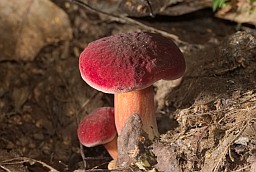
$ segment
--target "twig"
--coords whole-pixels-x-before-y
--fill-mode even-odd
[[[234,171],[231,172],[240,172],[247,169],[251,167],[251,165],[246,165],[248,166],[245,166],[241,168]]]
[[[24,157],[17,157],[19,158],[14,158],[6,160],[5,160],[0,163],[1,165],[0,167],[3,168],[2,164],[3,165],[9,165],[22,164],[26,162],[30,164],[38,163],[42,165],[42,166],[47,168],[51,171],[48,172],[59,172],[59,171],[47,164],[41,161],[30,158]]]
[[[88,104],[91,100],[95,98],[99,93],[98,91],[94,93],[90,98],[85,101],[78,112],[76,113],[77,125],[79,124],[79,120],[78,117],[83,110]],[[87,167],[87,164],[84,152],[84,150],[83,146],[80,142],[79,144],[80,148],[80,152],[83,162],[84,170],[84,172]],[[76,98],[75,100],[77,101]]]
[[[181,45],[188,45],[188,43],[179,39],[179,37],[173,34],[171,34],[162,30],[160,30],[142,23],[138,21],[128,17],[121,15],[115,15],[107,13],[103,11],[98,10],[85,3],[80,0],[69,0],[72,2],[83,7],[92,12],[100,14],[105,16],[112,20],[122,23],[126,23],[133,24],[137,25],[143,28],[143,29],[150,30],[150,31],[159,33],[164,36],[168,37],[172,39],[177,43]]]
[[[103,163],[99,164],[101,165],[94,166],[94,167],[89,170],[92,170],[97,169],[101,166],[109,163],[110,162],[105,162]]]
[[[0,168],[6,171],[7,172],[11,172],[9,169],[1,165],[0,164]]]
[[[150,0],[145,0],[148,6],[149,6],[150,14],[151,17],[155,17],[151,4],[149,1]]]
[[[87,167],[87,163],[85,157],[83,146],[80,142],[79,144],[80,148],[80,153],[82,158],[84,170],[84,172]]]
[[[90,101],[96,97],[99,93],[99,91],[96,91],[90,98],[85,101],[78,112],[77,111],[77,116],[81,115],[79,114],[82,113],[83,109],[87,106]]]

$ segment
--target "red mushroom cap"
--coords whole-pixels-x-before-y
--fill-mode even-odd
[[[97,146],[98,145],[107,143],[113,140],[116,135],[116,131],[114,119],[114,108],[110,107],[102,107],[104,108],[99,108],[95,110],[84,118],[81,122],[78,127],[78,131],[77,132],[79,140],[84,146],[89,147]]]
[[[186,67],[183,55],[179,49],[174,43],[174,42],[167,38],[155,33],[141,32],[136,32],[132,33],[125,33],[103,38],[90,43],[80,55],[79,66],[82,78],[91,86],[96,89],[108,93],[119,93],[142,89],[151,85],[155,82],[161,79],[170,80],[176,79],[182,76]]]

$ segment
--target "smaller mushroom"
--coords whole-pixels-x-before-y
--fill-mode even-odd
[[[115,126],[114,115],[114,108],[110,107],[103,107],[95,110],[84,118],[80,123],[77,130],[78,138],[82,145],[86,146],[87,147],[92,147],[103,144],[107,150],[111,157],[115,160],[117,159],[117,134]]]

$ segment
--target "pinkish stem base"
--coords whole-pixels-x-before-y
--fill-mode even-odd
[[[113,140],[108,143],[104,144],[104,146],[110,155],[114,160],[117,160],[118,155],[117,144],[117,135]]]

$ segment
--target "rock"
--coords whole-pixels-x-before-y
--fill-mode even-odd
[[[157,111],[160,111],[165,106],[167,97],[172,91],[175,87],[179,86],[182,80],[182,76],[181,78],[174,80],[160,80],[155,83],[154,84],[154,85],[157,89],[155,96],[155,100],[157,104]]]
[[[153,146],[153,152],[157,158],[157,163],[155,166],[159,171],[168,172],[181,172],[181,168],[179,166],[177,158],[176,160],[176,155],[173,148],[171,146],[165,145],[162,143],[154,143]]]
[[[147,170],[151,169],[156,162],[155,157],[151,151],[150,146],[152,143],[148,138],[147,134],[143,131],[142,126],[142,122],[138,114],[135,114],[130,117],[127,120],[119,136],[118,137],[118,152],[117,167],[123,169],[129,169],[130,166],[145,170],[146,168]]]
[[[42,47],[49,44],[63,40],[67,40],[71,39],[72,35],[72,31],[68,17],[66,13],[49,0],[24,0],[20,1],[12,0],[1,0],[0,3],[0,55],[0,61],[7,60],[17,60],[28,61],[33,60]]]

